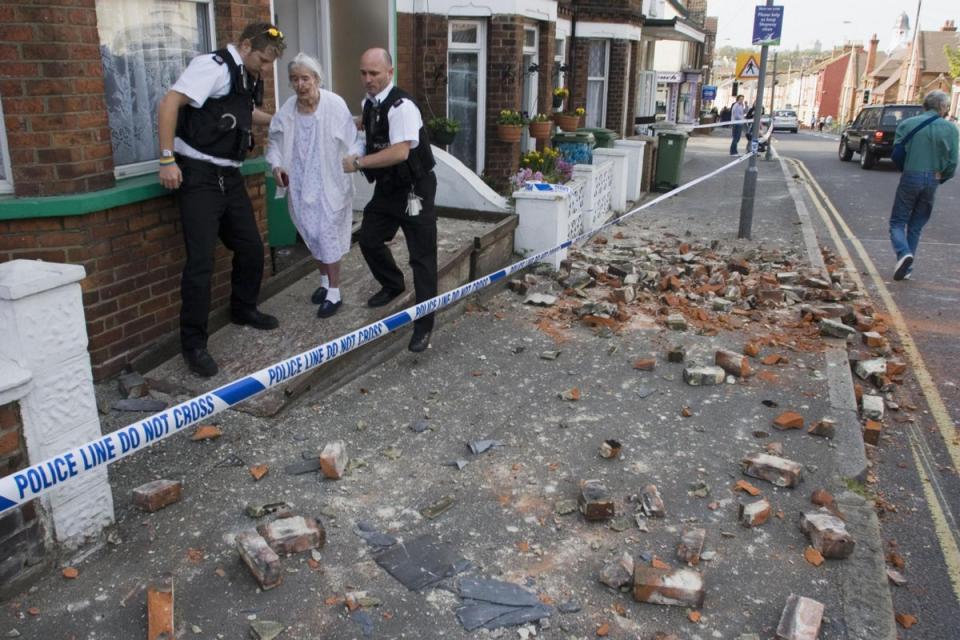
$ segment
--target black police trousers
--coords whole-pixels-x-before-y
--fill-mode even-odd
[[[240,169],[220,166],[178,155],[177,160],[184,180],[177,192],[186,258],[181,280],[180,336],[182,349],[187,350],[206,347],[208,336],[208,318],[211,301],[211,283],[218,237],[233,253],[231,281],[230,309],[235,312],[256,309],[264,267],[264,247]]]
[[[392,253],[386,243],[393,239],[398,229],[403,229],[413,275],[416,302],[420,303],[437,295],[438,268],[437,263],[437,223],[434,205],[437,183],[435,174],[431,171],[414,185],[414,191],[422,200],[422,211],[416,216],[409,216],[406,212],[409,189],[391,189],[389,182],[377,180],[372,198],[365,208],[358,240],[363,255],[372,274],[382,287],[397,292],[405,289],[403,273],[397,266]],[[434,313],[414,321],[415,330],[423,331],[431,330],[434,324]]]

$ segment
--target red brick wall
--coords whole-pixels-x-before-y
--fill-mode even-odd
[[[52,0],[42,3],[30,0],[5,0],[0,8],[0,93],[2,97],[16,196],[44,196],[87,192],[113,186],[113,165],[96,20],[95,0]]]
[[[0,221],[0,262],[20,258],[72,263],[84,266],[87,274],[81,284],[94,378],[101,379],[116,374],[131,360],[161,337],[177,330],[180,301],[179,284],[184,255],[178,211],[173,196],[167,196],[79,216]],[[230,252],[218,245],[213,281],[212,302],[214,308],[228,303],[230,288]],[[262,234],[266,230],[265,189],[262,175],[247,177],[247,185]],[[269,253],[265,248],[265,262]]]
[[[0,597],[8,597],[27,579],[38,573],[46,557],[43,530],[35,509],[35,502],[31,502],[11,510],[0,518]],[[23,444],[21,419],[18,402],[0,405],[0,478],[26,467],[26,456]]]
[[[630,40],[610,40],[610,50],[607,89],[607,100],[606,127],[623,135],[622,127],[625,101],[627,101],[627,94],[629,79],[629,71],[627,58],[630,47]]]
[[[589,56],[589,39],[581,38],[574,38],[571,48],[572,59],[567,62],[572,71],[567,76],[567,82],[570,93],[564,110],[571,111],[578,107],[586,107],[586,97],[587,75]]]
[[[838,115],[841,92],[849,57],[848,53],[831,62],[821,71],[817,86],[818,117],[825,117],[829,115],[836,119]]]
[[[520,144],[503,142],[497,139],[497,119],[502,109],[520,110],[523,77],[521,68],[523,40],[523,18],[517,16],[497,15],[491,18],[488,24],[487,89],[486,117],[487,121],[486,139],[487,147],[484,173],[500,185],[518,170]]]

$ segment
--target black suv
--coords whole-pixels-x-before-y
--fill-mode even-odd
[[[872,169],[879,159],[891,156],[897,126],[902,120],[922,113],[922,106],[914,104],[865,105],[854,121],[850,123],[842,133],[839,145],[839,158],[843,161],[850,161],[855,151],[860,154],[860,164],[863,169]]]

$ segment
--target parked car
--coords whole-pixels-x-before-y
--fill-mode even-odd
[[[841,134],[838,153],[840,160],[850,161],[854,153],[860,154],[860,164],[863,169],[872,169],[881,158],[889,158],[892,152],[896,129],[902,120],[922,113],[922,106],[915,104],[866,105],[853,121],[848,124]]]
[[[773,113],[773,127],[774,131],[781,130],[787,130],[794,134],[798,133],[799,125],[799,120],[796,111],[792,110],[775,110]]]

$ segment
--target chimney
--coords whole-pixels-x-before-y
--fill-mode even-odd
[[[956,32],[957,28],[954,20],[946,20],[943,26],[942,25],[941,31],[946,32]]]
[[[875,66],[877,50],[879,41],[877,35],[874,33],[869,42],[869,46],[866,59],[864,75],[869,76]]]

